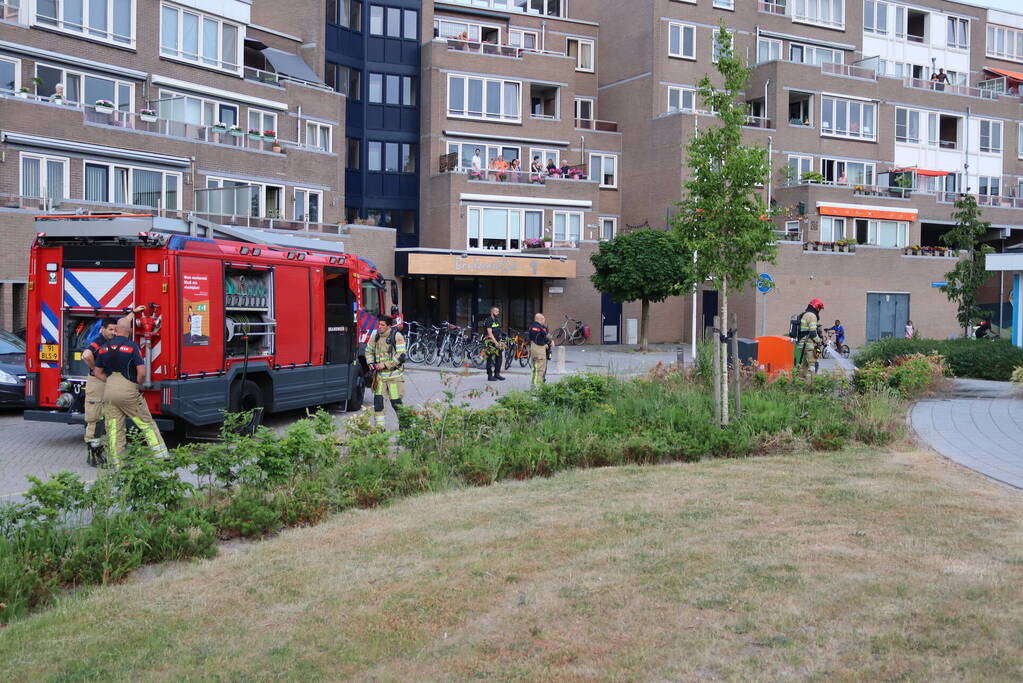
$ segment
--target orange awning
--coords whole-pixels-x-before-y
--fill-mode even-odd
[[[991,72],[996,74],[1018,82],[1023,82],[1023,73],[1001,69],[988,67],[984,67],[985,71]]]
[[[891,173],[913,172],[919,176],[938,177],[943,177],[949,175],[949,172],[914,168],[904,168],[900,169],[893,169]]]
[[[917,214],[913,212],[897,211],[863,207],[864,208],[858,208],[822,205],[818,207],[821,215],[842,216],[847,217],[870,218],[889,220],[914,222],[917,218]]]

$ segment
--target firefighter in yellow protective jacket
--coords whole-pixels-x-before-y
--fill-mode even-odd
[[[144,399],[139,392],[139,385],[146,382],[146,370],[139,346],[131,338],[130,320],[126,318],[117,323],[117,335],[104,345],[97,353],[95,374],[106,382],[104,393],[104,414],[108,440],[107,462],[115,468],[120,466],[120,458],[126,447],[126,420],[129,419],[142,434],[154,455],[158,457],[166,457],[168,453],[165,443]]]
[[[406,345],[404,337],[393,325],[393,319],[389,316],[380,316],[376,330],[369,341],[366,354],[370,368],[375,372],[373,382],[375,421],[378,426],[385,427],[384,400],[386,395],[397,415],[397,408],[401,405],[404,394],[404,384],[403,365],[405,361]]]
[[[800,318],[799,332],[800,358],[798,369],[799,376],[809,379],[817,360],[817,349],[823,342],[823,337],[821,333],[820,314],[824,307],[824,303],[818,298],[814,298],[809,303],[806,310]]]

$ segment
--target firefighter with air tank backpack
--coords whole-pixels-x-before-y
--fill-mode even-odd
[[[818,357],[818,350],[824,342],[821,331],[820,314],[824,307],[824,303],[818,298],[814,298],[808,304],[806,309],[803,313],[792,316],[789,336],[796,339],[796,371],[799,376],[809,379]]]
[[[375,422],[381,429],[385,426],[384,403],[385,395],[389,400],[396,413],[404,395],[404,386],[403,365],[405,361],[406,346],[404,337],[398,330],[390,316],[381,316],[378,321],[377,328],[369,341],[366,351],[367,360],[374,373],[372,385],[374,400]]]

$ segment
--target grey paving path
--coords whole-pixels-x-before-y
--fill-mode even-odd
[[[61,471],[73,471],[89,481],[95,478],[97,470],[86,465],[83,441],[83,427],[25,421],[19,411],[0,413],[0,503],[16,499],[28,486],[26,475],[44,478]],[[415,405],[443,399],[446,391],[454,392],[457,402],[464,401],[474,407],[485,407],[492,404],[502,394],[513,389],[528,390],[531,370],[514,364],[505,374],[507,381],[488,383],[484,371],[474,369],[463,371],[448,366],[440,369],[409,366],[406,376],[406,402]],[[625,376],[646,372],[657,364],[675,362],[679,351],[684,351],[686,347],[679,345],[659,345],[656,350],[643,355],[627,347],[582,346],[566,348],[565,374],[559,375],[553,360],[548,373],[548,381],[554,381],[573,373],[590,371]],[[300,410],[267,416],[267,425],[280,430],[306,414]],[[391,429],[397,427],[393,412],[387,407],[386,414]],[[334,419],[339,425],[353,413],[337,412]],[[367,391],[366,407],[371,408],[372,398]]]
[[[1023,489],[1023,398],[1013,394],[1011,383],[980,380],[962,380],[956,379],[950,396],[917,402],[910,413],[911,425],[923,441],[939,453],[960,464],[1013,487]]]

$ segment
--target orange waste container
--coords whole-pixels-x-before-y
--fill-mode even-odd
[[[766,372],[770,378],[783,371],[791,372],[794,366],[795,340],[787,336],[763,336],[755,339],[758,343],[757,347],[758,353],[757,363],[758,367]]]

